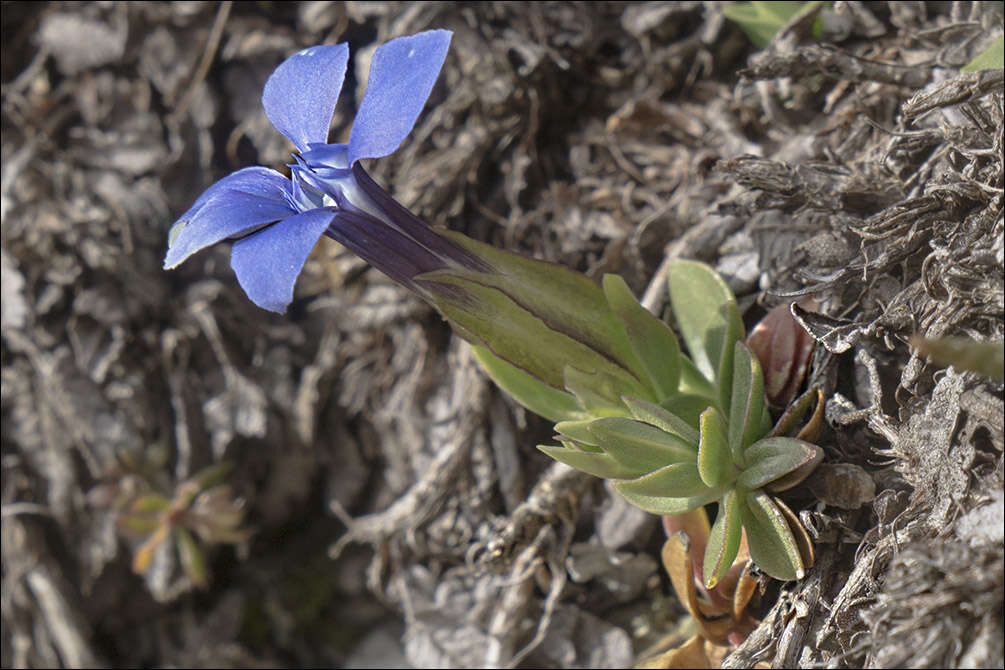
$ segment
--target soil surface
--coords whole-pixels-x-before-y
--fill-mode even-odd
[[[311,44],[349,42],[353,57],[330,137],[345,142],[376,45],[434,27],[455,32],[444,69],[415,131],[395,154],[366,165],[376,181],[423,220],[590,274],[619,273],[654,312],[665,308],[663,261],[674,256],[701,259],[716,267],[736,292],[748,329],[774,304],[812,295],[818,307],[801,318],[818,343],[808,381],[826,393],[825,469],[786,497],[815,537],[816,564],[799,583],[765,582],[757,614],[764,622],[725,661],[726,666],[931,667],[1003,666],[1003,394],[1001,382],[934,364],[909,346],[912,335],[1003,340],[1003,72],[959,72],[1002,31],[1002,3],[840,2],[807,20],[790,22],[764,50],[755,47],[716,2],[564,3],[137,3],[2,3],[2,663],[4,667],[626,667],[651,650],[679,644],[683,612],[660,565],[660,520],[629,506],[602,482],[554,463],[534,447],[551,442],[551,426],[522,410],[486,380],[467,347],[429,306],[328,239],[316,247],[285,316],[262,311],[245,298],[230,267],[227,243],[201,253],[171,272],[161,270],[170,226],[206,187],[240,167],[289,163],[292,146],[268,123],[259,101],[264,81],[284,57]]]

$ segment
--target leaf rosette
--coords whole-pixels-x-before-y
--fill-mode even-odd
[[[668,274],[672,312],[688,355],[684,355],[673,331],[639,304],[621,279],[608,274],[594,299],[604,299],[598,311],[610,339],[600,349],[616,353],[603,357],[607,365],[589,365],[586,356],[565,359],[561,384],[544,382],[531,365],[524,370],[484,349],[478,355],[495,379],[529,408],[551,402],[546,415],[557,419],[556,440],[563,446],[543,445],[538,448],[554,459],[595,476],[614,480],[616,490],[631,503],[646,511],[663,516],[685,514],[710,503],[718,503],[718,513],[705,550],[703,580],[710,589],[730,570],[745,532],[752,560],[767,574],[780,579],[800,579],[813,560],[808,536],[797,518],[774,494],[800,483],[822,459],[822,451],[796,429],[815,402],[812,424],[819,424],[819,395],[807,394],[774,426],[769,412],[760,362],[744,342],[744,329],[733,294],[717,274],[702,263],[680,260],[671,263]],[[534,315],[542,325],[550,321],[539,300]],[[546,355],[552,370],[559,352]]]

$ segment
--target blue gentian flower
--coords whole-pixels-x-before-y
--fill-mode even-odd
[[[445,30],[435,30],[393,40],[379,47],[373,54],[366,91],[355,118],[348,144],[327,144],[327,135],[346,71],[349,53],[347,44],[310,47],[292,55],[275,70],[265,85],[262,100],[268,120],[297,147],[290,178],[265,167],[249,167],[233,173],[207,189],[171,229],[164,269],[175,267],[196,252],[225,239],[235,239],[230,260],[240,284],[254,304],[282,314],[293,298],[293,286],[317,240],[326,233],[402,284],[422,293],[412,279],[421,273],[452,267],[478,268],[481,264],[462,249],[439,235],[391,198],[364,172],[358,160],[385,156],[395,151],[414,127],[443,65],[452,33]]]

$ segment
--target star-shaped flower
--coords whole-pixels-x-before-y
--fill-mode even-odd
[[[367,88],[354,121],[348,144],[326,144],[328,131],[346,71],[349,53],[347,44],[309,47],[291,56],[276,69],[265,85],[262,100],[269,121],[297,147],[290,178],[265,167],[250,167],[235,172],[208,188],[172,227],[164,268],[173,268],[198,251],[225,239],[235,239],[230,262],[246,295],[260,307],[282,313],[293,298],[293,286],[320,235],[328,234],[403,284],[414,288],[411,277],[446,266],[454,256],[465,266],[465,254],[442,239],[380,189],[358,164],[359,159],[384,157],[396,150],[414,127],[442,67],[453,34],[446,30],[434,30],[396,39],[379,47],[372,57]]]

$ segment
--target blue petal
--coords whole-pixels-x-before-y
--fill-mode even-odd
[[[168,252],[164,261],[164,269],[173,268],[201,249],[227,238],[247,232],[259,226],[289,217],[295,212],[285,199],[291,182],[279,173],[265,168],[255,167],[241,170],[230,175],[208,189],[196,202],[173,226],[170,236]]]
[[[289,180],[279,172],[263,167],[257,166],[242,169],[234,172],[211,185],[177,221],[190,221],[198,210],[211,198],[226,190],[243,192],[268,198],[280,199],[282,192],[290,187]]]
[[[322,143],[326,142],[331,121],[344,79],[349,53],[348,44],[309,47],[293,55],[277,67],[266,83],[261,101],[272,125],[297,146],[298,151],[305,151],[310,143]]]
[[[449,45],[452,33],[446,30],[434,30],[392,40],[377,49],[372,58],[366,91],[354,122],[349,143],[349,165],[362,158],[375,158],[385,156],[396,150],[415,125],[443,65]]]
[[[336,214],[329,209],[316,209],[294,216],[236,242],[232,248],[231,263],[240,284],[250,299],[258,306],[274,312],[284,313],[288,304],[292,301],[294,285],[311,251]]]
[[[350,166],[348,159],[348,145],[342,144],[311,144],[308,151],[302,152],[300,157],[304,163],[313,167],[318,166],[322,166],[333,169],[348,169]]]

